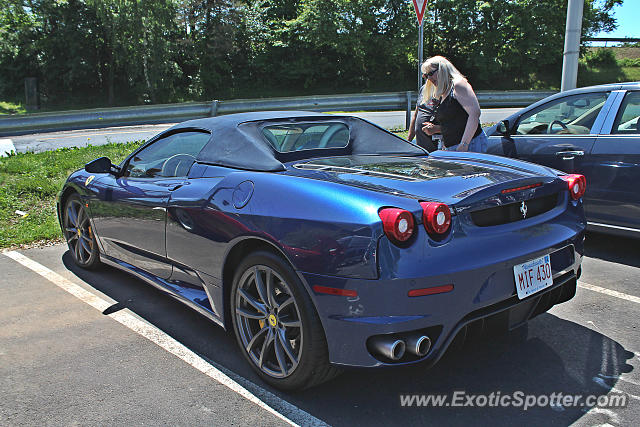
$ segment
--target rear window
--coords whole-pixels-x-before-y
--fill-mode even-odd
[[[266,141],[277,151],[283,153],[307,150],[330,148],[343,148],[348,145],[350,136],[348,126],[343,123],[334,122],[320,123],[316,122],[314,123],[302,123],[270,125],[262,128],[262,134]]]

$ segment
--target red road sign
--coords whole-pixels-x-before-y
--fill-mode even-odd
[[[421,25],[428,0],[413,0],[413,3],[414,7],[417,17],[419,25]]]

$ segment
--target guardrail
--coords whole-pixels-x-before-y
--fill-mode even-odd
[[[354,94],[256,99],[246,99],[193,103],[167,104],[144,106],[93,109],[5,116],[0,116],[0,136],[6,136],[49,131],[141,124],[166,123],[233,113],[252,111],[286,110],[345,111],[405,110],[407,114],[407,126],[417,98],[417,92],[394,92],[389,93]],[[528,105],[554,93],[534,91],[478,91],[477,95],[482,108],[497,107],[519,107]]]

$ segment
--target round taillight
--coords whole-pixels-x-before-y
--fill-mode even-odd
[[[423,209],[423,223],[426,230],[429,234],[433,234],[440,235],[445,233],[449,230],[451,223],[451,213],[450,209],[446,204],[435,202],[420,202]]]
[[[584,194],[586,190],[586,179],[583,175],[579,174],[572,174],[568,175],[559,176],[568,183],[568,187],[571,197],[575,200],[579,200]]]
[[[379,211],[379,215],[383,223],[383,228],[385,233],[389,239],[395,242],[405,242],[413,235],[414,227],[414,220],[413,215],[409,211],[397,208],[385,208]]]

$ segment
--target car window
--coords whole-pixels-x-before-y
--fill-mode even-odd
[[[612,134],[640,134],[640,92],[628,92],[622,103],[612,128]]]
[[[516,128],[516,134],[526,135],[545,134],[589,134],[594,123],[608,96],[606,92],[599,93],[587,93],[560,98],[528,112],[521,116]]]
[[[198,154],[210,139],[210,134],[203,131],[187,131],[177,133],[161,138],[138,152],[130,159],[125,168],[125,176],[154,178],[161,177],[178,177],[187,175]]]
[[[349,127],[343,123],[310,123],[308,124],[300,123],[294,124],[283,124],[266,126],[262,129],[262,133],[265,138],[277,151],[282,153],[289,152],[312,149],[331,148],[342,148],[347,146],[349,141]]]

